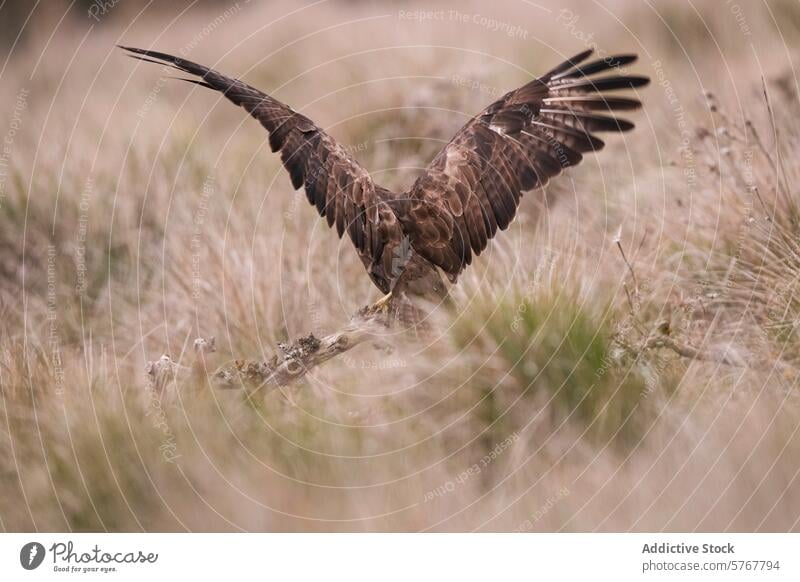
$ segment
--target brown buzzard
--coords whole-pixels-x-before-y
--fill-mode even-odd
[[[278,152],[296,190],[303,186],[309,201],[341,237],[346,231],[373,282],[384,293],[397,299],[407,294],[440,297],[447,295],[439,270],[453,283],[475,255],[479,255],[498,231],[506,229],[514,217],[523,192],[543,187],[551,177],[580,162],[584,153],[601,150],[605,143],[595,135],[600,132],[622,132],[632,130],[633,123],[615,116],[615,112],[637,110],[642,104],[635,98],[606,95],[610,91],[643,87],[650,79],[621,73],[620,68],[636,60],[635,55],[620,55],[587,62],[593,51],[583,51],[541,76],[505,94],[465,124],[406,192],[395,193],[375,183],[369,173],[333,138],[305,116],[259,90],[199,64],[164,53],[121,46],[137,59],[168,65],[199,78],[186,80],[217,91],[258,120],[268,130],[271,151]]]

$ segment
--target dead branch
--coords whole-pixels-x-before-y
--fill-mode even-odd
[[[696,361],[713,362],[733,367],[746,368],[770,373],[775,372],[785,376],[790,375],[794,377],[797,370],[790,365],[777,359],[770,361],[753,361],[752,359],[736,358],[731,357],[727,354],[721,354],[702,350],[688,344],[682,343],[669,336],[662,335],[648,338],[643,345],[644,350],[655,349],[668,349],[683,358]]]
[[[182,365],[174,360],[169,355],[163,354],[157,361],[148,361],[145,366],[148,387],[161,395],[169,385],[177,381],[183,376],[190,373],[200,374],[206,371],[206,360],[209,354],[216,352],[216,345],[215,336],[208,338],[196,338],[193,343],[194,355],[194,361],[191,366]]]
[[[264,388],[276,388],[289,385],[301,379],[312,369],[370,339],[374,340],[377,333],[386,329],[389,323],[385,314],[365,308],[359,311],[344,329],[318,339],[313,333],[301,338],[290,344],[279,343],[279,352],[268,361],[244,360],[235,360],[222,365],[212,376],[213,383],[218,387],[226,389],[245,388],[252,392]]]

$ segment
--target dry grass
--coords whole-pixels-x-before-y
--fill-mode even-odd
[[[798,90],[793,61],[800,47],[800,23],[790,1],[733,8],[710,2],[661,6],[610,0],[602,6],[567,5],[577,21],[555,7],[549,13],[522,2],[458,4],[460,14],[479,14],[522,27],[526,38],[447,18],[422,23],[400,17],[398,6],[377,2],[324,3],[301,9],[287,2],[262,6],[206,3],[184,12],[140,12],[134,2],[118,3],[98,24],[79,13],[61,21],[58,8],[33,20],[0,74],[7,142],[0,193],[0,526],[5,530],[770,530],[800,530],[800,435],[798,301],[800,193]],[[458,309],[434,313],[435,331],[430,338],[382,337],[316,369],[300,386],[247,398],[239,392],[214,390],[192,358],[191,338],[215,335],[218,348],[209,367],[231,358],[268,358],[279,341],[339,329],[356,309],[378,298],[348,242],[339,242],[289,183],[258,125],[208,91],[160,78],[158,67],[135,65],[112,47],[116,42],[180,52],[260,85],[325,126],[389,187],[405,187],[463,121],[498,94],[582,48],[589,33],[603,51],[635,51],[645,55],[636,70],[654,77],[634,133],[608,140],[608,147],[539,194],[526,195],[519,218],[467,272],[454,292]],[[165,353],[194,371],[159,395],[148,388],[143,367]],[[687,358],[655,344],[660,339],[697,350],[703,357]]]

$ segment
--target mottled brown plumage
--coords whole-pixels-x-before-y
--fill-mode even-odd
[[[374,183],[370,175],[344,148],[308,118],[257,89],[198,64],[168,54],[122,46],[140,60],[169,65],[200,78],[186,80],[221,92],[228,99],[244,108],[268,130],[271,149],[279,153],[295,190],[304,187],[309,201],[341,236],[347,232],[373,282],[385,293],[445,297],[446,290],[439,275],[440,268],[453,283],[466,266],[487,247],[489,240],[513,221],[523,193],[541,187],[567,167],[580,163],[582,154],[602,149],[604,143],[595,134],[599,132],[623,132],[634,128],[631,122],[614,117],[615,112],[640,108],[638,99],[605,95],[604,92],[641,87],[649,83],[646,77],[622,75],[619,68],[634,61],[636,56],[624,55],[586,62],[593,51],[584,51],[538,78],[504,95],[470,120],[441,151],[407,193],[394,193]],[[593,75],[614,72],[599,79]]]

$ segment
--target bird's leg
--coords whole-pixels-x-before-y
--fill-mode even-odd
[[[380,299],[371,306],[371,311],[376,312],[384,312],[388,313],[391,303],[393,296],[392,292],[390,292]]]
[[[386,325],[390,325],[392,318],[392,311],[394,300],[394,294],[391,292],[386,295],[374,303],[366,306],[360,309],[355,317],[365,320],[379,319]]]

